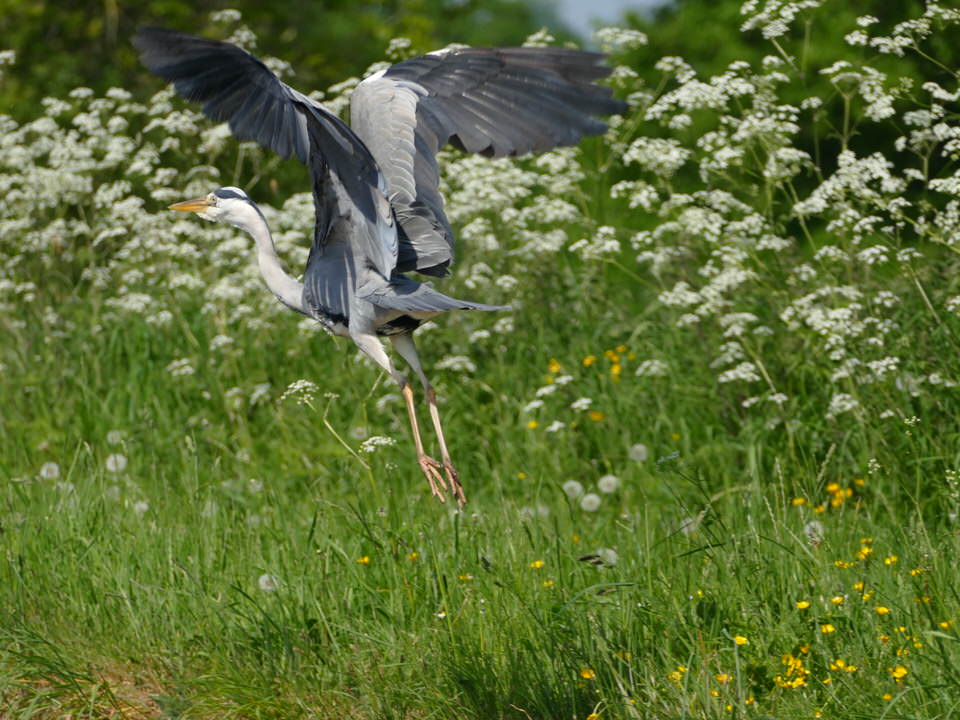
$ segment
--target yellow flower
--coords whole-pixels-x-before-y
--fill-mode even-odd
[[[869,546],[863,545],[857,553],[857,558],[860,560],[864,560],[868,558],[873,552],[873,548]]]
[[[589,680],[596,678],[596,673],[592,669],[586,668],[582,668],[579,673],[580,677],[584,679]]]
[[[914,577],[918,576],[923,573],[923,569],[919,568],[915,568],[910,570],[910,574],[913,578]]]
[[[716,681],[720,684],[726,684],[732,681],[732,677],[727,673],[720,673],[715,676]]]
[[[561,366],[558,360],[551,358],[548,364],[548,368],[550,373],[555,374],[561,370]]]
[[[748,638],[738,635],[733,638],[734,643],[739,646],[743,646],[749,644]]]
[[[578,535],[573,535],[572,537],[572,541],[575,545],[580,543],[580,536]]]
[[[585,367],[589,367],[595,363],[597,359],[597,357],[593,355],[589,355],[582,360],[582,365]]]
[[[884,564],[888,566],[893,565],[897,563],[899,559],[897,555],[891,555],[884,558]]]
[[[820,624],[820,629],[821,633],[825,634],[829,634],[833,633],[837,629],[830,623]]]
[[[529,420],[527,423],[527,427],[532,430],[537,428],[539,424],[537,420]]]
[[[543,560],[535,560],[529,564],[530,567],[534,569],[539,569],[543,567],[544,567],[545,563]]]
[[[848,569],[852,567],[854,563],[848,561],[840,560],[836,560],[834,563],[835,567],[842,569]]]
[[[525,472],[520,471],[517,474],[518,479],[522,480],[527,478],[527,476]]]
[[[831,598],[831,602],[835,605],[841,605],[844,601],[844,597],[839,595]]]
[[[586,718],[586,720],[601,720],[601,716],[599,714],[595,713],[590,713]]]
[[[628,348],[624,345],[620,345],[615,348],[615,349],[617,353],[622,353],[620,354],[627,352]]]
[[[887,606],[876,606],[875,609],[876,613],[881,616],[889,614],[890,610]]]
[[[544,580],[542,584],[543,588],[548,588],[552,587],[555,583],[555,581],[553,580]]]
[[[625,651],[619,651],[615,653],[615,657],[616,657],[622,660],[628,661],[632,659],[632,653]]]
[[[592,421],[599,422],[605,420],[605,414],[600,411],[589,411],[588,416]]]
[[[419,553],[415,551],[410,553],[407,557],[408,560],[412,562],[412,561],[416,561],[419,557]]]
[[[838,482],[831,482],[825,488],[828,493],[834,494],[840,491],[841,487]]]
[[[357,562],[361,564],[368,565],[370,562],[370,557],[365,555],[357,559]]]
[[[679,441],[681,439],[681,435],[680,434],[675,432],[671,434],[671,440],[675,442]]]
[[[462,581],[471,581],[475,578],[469,573],[463,573],[458,575],[458,579]]]
[[[888,670],[894,679],[898,682],[908,675],[908,670],[905,666],[901,665],[897,665],[892,668],[888,668]]]
[[[953,620],[943,621],[939,622],[939,627],[944,630],[949,630],[953,626],[954,622]]]
[[[810,607],[810,601],[802,600],[795,603],[797,609],[804,610]]]
[[[864,589],[865,585],[864,581],[859,581],[855,583],[854,583],[852,587],[857,591],[862,593]]]
[[[751,695],[746,698],[744,702],[747,706],[754,704],[755,700],[754,696]]]
[[[882,699],[886,701],[889,701],[893,699],[893,695],[890,693],[885,693],[882,695]]]
[[[801,506],[806,504],[806,499],[802,497],[794,497],[791,502],[793,506]]]
[[[858,487],[863,487],[866,483],[865,479],[863,478],[857,478],[852,482]]]

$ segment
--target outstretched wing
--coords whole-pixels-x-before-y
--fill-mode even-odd
[[[462,150],[498,157],[544,151],[560,145],[575,145],[583,136],[603,133],[607,126],[594,116],[623,112],[627,105],[613,98],[610,90],[595,83],[610,74],[601,54],[556,48],[516,48],[504,49],[466,48],[433,53],[401,62],[362,81],[351,96],[351,126],[371,151],[388,182],[388,193],[402,230],[397,268],[401,271],[415,270],[432,275],[446,275],[453,258],[453,234],[443,209],[435,153],[448,142]]]
[[[235,45],[161,28],[148,27],[140,30],[133,40],[143,62],[153,73],[174,84],[176,91],[186,99],[203,103],[203,112],[214,121],[228,122],[233,133],[242,140],[252,140],[284,157],[294,155],[315,173],[319,171],[334,173],[349,201],[366,221],[357,241],[363,254],[382,275],[389,277],[397,260],[397,234],[386,193],[386,182],[370,152],[349,126],[315,102],[285,84],[259,59]],[[341,204],[340,213],[347,213],[351,209]],[[323,162],[311,161],[318,154]]]

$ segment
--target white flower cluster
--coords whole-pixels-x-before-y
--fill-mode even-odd
[[[960,301],[945,290],[942,279],[959,268],[954,256],[960,252],[960,176],[953,166],[960,155],[960,88],[928,81],[917,87],[868,61],[838,61],[813,70],[829,81],[834,92],[790,103],[804,80],[791,53],[790,28],[825,10],[820,0],[746,0],[743,30],[760,30],[777,52],[756,65],[736,61],[715,77],[703,77],[681,57],[663,58],[656,66],[664,75],[664,87],[652,93],[637,81],[626,87],[644,120],[657,126],[652,134],[641,123],[614,127],[607,140],[622,152],[623,178],[613,186],[610,196],[637,215],[640,230],[630,238],[639,262],[661,288],[657,299],[679,327],[694,331],[720,386],[745,387],[750,396],[737,402],[752,414],[771,413],[775,425],[789,408],[785,352],[803,356],[805,371],[815,373],[826,392],[817,397],[820,413],[833,418],[853,411],[873,397],[871,386],[902,388],[915,395],[955,382],[933,356],[902,355],[903,299],[920,293],[924,303],[960,315]],[[886,38],[869,36],[878,19],[865,15],[847,30],[848,42],[898,54],[960,24],[960,12],[931,1],[917,18],[897,23]],[[830,114],[848,117],[835,150],[822,144],[815,160],[797,138],[836,131],[820,126]],[[900,135],[892,149],[858,151],[860,128],[889,127]],[[656,367],[643,362],[635,372],[643,377]],[[952,250],[954,254],[940,252],[926,239]],[[850,382],[864,388],[853,398]],[[918,202],[921,193],[939,199]]]
[[[360,446],[360,452],[366,454],[372,454],[382,447],[387,447],[395,445],[396,441],[392,437],[378,436],[371,436],[362,442]]]

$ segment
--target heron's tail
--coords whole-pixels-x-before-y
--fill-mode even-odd
[[[510,306],[492,305],[471,302],[450,297],[436,290],[429,285],[417,282],[403,275],[395,274],[388,282],[378,277],[379,282],[365,284],[358,288],[358,296],[379,307],[407,312],[443,312],[453,310],[471,310],[494,311],[511,310]]]

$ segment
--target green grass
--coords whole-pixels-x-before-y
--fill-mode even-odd
[[[621,73],[616,88],[639,103],[619,130],[543,164],[442,157],[448,211],[460,234],[457,275],[442,288],[454,296],[514,305],[510,330],[493,314],[453,313],[417,335],[470,503],[461,514],[433,500],[417,467],[404,408],[389,380],[358,359],[355,346],[305,329],[250,274],[249,246],[231,228],[171,220],[162,207],[215,185],[248,183],[261,200],[279,164],[248,148],[202,149],[205,123],[193,114],[172,115],[165,93],[142,103],[77,94],[23,129],[0,117],[0,185],[9,188],[0,216],[0,715],[17,720],[65,718],[299,718],[537,720],[833,718],[949,720],[960,707],[960,596],[958,586],[960,314],[954,189],[928,160],[947,149],[941,138],[900,153],[870,143],[919,124],[930,99],[891,95],[897,115],[876,122],[863,112],[879,87],[849,72],[822,101],[851,120],[833,128],[829,114],[796,113],[777,92],[807,88],[803,73],[769,62],[714,81],[723,106],[685,71],[667,70],[656,89]],[[307,195],[265,212],[285,257],[302,256],[313,219]],[[621,483],[590,512],[562,489],[571,480],[594,494],[606,474]],[[803,137],[824,137],[810,168],[793,151]],[[281,397],[300,378],[318,386],[309,403]],[[396,443],[361,455],[362,438],[378,434]],[[469,356],[474,370],[435,368],[450,356]],[[845,157],[845,183],[833,183],[841,146],[857,154]],[[941,122],[956,130],[960,117],[947,108]],[[666,374],[636,373],[659,361]],[[634,181],[613,199],[611,183]],[[658,102],[661,122],[643,117]],[[677,142],[645,147],[648,136]]]
[[[951,497],[931,492],[926,467],[939,462],[954,437],[893,419],[839,430],[816,445],[789,441],[749,425],[726,428],[721,418],[733,408],[674,378],[611,380],[601,353],[622,338],[569,337],[569,318],[532,309],[524,313],[506,348],[475,355],[478,371],[460,381],[454,372],[436,373],[451,442],[471,501],[462,515],[433,501],[415,464],[399,403],[376,410],[375,372],[354,362],[352,348],[324,337],[298,338],[293,320],[278,333],[237,337],[236,350],[204,359],[206,321],[186,314],[166,332],[127,323],[94,337],[85,329],[45,342],[31,323],[7,349],[3,388],[3,534],[0,696],[8,717],[330,717],[391,718],[782,717],[951,717],[957,708],[957,536],[945,526]],[[551,356],[578,378],[561,391],[590,396],[606,415],[552,439],[516,408],[543,383]],[[585,512],[559,489],[570,478],[589,486],[609,471],[623,483],[594,513]],[[324,427],[323,418],[355,448],[352,427],[393,435],[399,443],[368,456],[369,472]],[[283,386],[303,376],[340,395],[305,406],[277,400]],[[227,388],[272,382],[270,399],[253,407],[231,405]],[[453,319],[420,341],[425,355],[458,340],[464,320]],[[164,369],[171,359],[193,353],[201,358],[194,376],[172,379]],[[801,656],[807,684],[784,689],[773,678],[790,681],[782,656]],[[613,567],[582,560],[602,547],[617,551]],[[121,474],[106,470],[106,457],[120,451],[130,462]],[[626,453],[635,441],[649,445],[650,459],[636,463]],[[822,544],[812,545],[803,527],[814,518],[822,524]],[[37,477],[47,460],[60,463],[58,480]],[[856,672],[829,670],[837,658],[858,667]],[[262,574],[277,578],[274,592],[259,589]],[[881,456],[881,469],[867,475],[867,457]],[[123,432],[122,445],[107,444],[111,429]],[[588,369],[579,360],[591,352],[602,357]],[[853,492],[849,498],[826,487],[835,482]],[[899,664],[909,672],[899,683],[890,672]],[[602,317],[580,315],[585,331]]]

